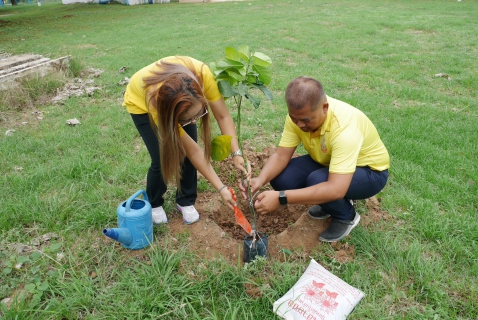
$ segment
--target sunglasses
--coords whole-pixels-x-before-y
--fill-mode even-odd
[[[181,125],[181,128],[192,123],[194,124],[198,122],[198,120],[207,114],[208,114],[208,110],[207,107],[204,107],[205,111],[203,114],[199,115],[197,115],[193,117],[189,120],[179,120],[179,124]]]

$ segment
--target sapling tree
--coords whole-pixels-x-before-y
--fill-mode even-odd
[[[220,91],[225,99],[233,99],[234,103],[237,108],[237,137],[240,150],[244,157],[246,169],[249,165],[247,162],[247,157],[243,148],[241,133],[241,108],[246,100],[256,108],[260,106],[261,99],[257,96],[263,94],[267,99],[272,100],[273,96],[270,90],[266,86],[271,82],[271,73],[268,68],[272,62],[268,56],[260,52],[251,52],[248,46],[242,46],[237,49],[230,47],[225,48],[225,57],[216,62],[210,64],[211,71],[214,73]],[[221,161],[228,157],[231,152],[231,145],[232,137],[226,135],[222,135],[213,139],[212,144],[212,159],[216,161]],[[256,223],[256,215],[254,210],[253,201],[254,195],[252,193],[249,181],[244,179],[242,174],[242,184],[246,189],[249,205],[253,220],[253,231],[255,231]]]

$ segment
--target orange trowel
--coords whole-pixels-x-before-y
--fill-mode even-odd
[[[240,208],[236,205],[234,208],[236,222],[250,235],[252,236],[252,231],[253,231],[251,226],[242,212]],[[231,194],[234,201],[238,201],[232,189],[228,187],[228,189]]]

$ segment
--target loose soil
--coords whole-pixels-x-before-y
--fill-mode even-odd
[[[167,227],[169,236],[176,237],[181,234],[189,234],[188,243],[188,250],[207,259],[224,258],[232,263],[243,262],[243,241],[247,234],[235,221],[234,213],[230,208],[223,204],[219,195],[215,192],[203,192],[198,194],[196,208],[200,214],[200,220],[192,225],[186,225],[178,212],[168,214],[169,222]],[[292,258],[301,256],[306,257],[315,252],[327,249],[330,253],[330,244],[318,241],[319,234],[328,227],[331,219],[321,220],[310,219],[307,214],[308,205],[287,205],[265,215],[259,215],[257,221],[257,230],[266,233],[268,237],[269,259],[283,259],[285,254]],[[364,202],[368,213],[361,215],[361,226],[366,228],[382,220],[388,220],[390,216],[380,209],[380,204],[374,196]],[[355,255],[354,246],[348,243],[347,239],[353,236],[353,232],[348,237],[331,245],[334,250],[333,258],[342,263],[352,261]],[[248,152],[249,159],[254,169],[262,168],[265,162],[273,152],[275,148],[271,146],[260,152]],[[219,174],[223,182],[227,180],[227,176],[233,169],[232,159],[227,159],[219,164]],[[247,203],[239,194],[238,186],[235,186],[239,206],[251,223],[252,221]],[[264,188],[271,189],[270,185]]]

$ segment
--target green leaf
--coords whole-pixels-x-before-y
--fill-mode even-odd
[[[223,71],[218,72],[215,77],[216,81],[219,82],[220,80],[224,80],[229,82],[232,83],[236,83],[237,81],[233,78],[230,76],[228,72],[223,70]]]
[[[245,96],[250,102],[251,100],[251,102],[255,108],[258,108],[260,104],[260,99],[256,98],[249,94],[246,94]]]
[[[245,45],[239,47],[238,51],[242,59],[246,61],[247,62],[249,62],[249,58],[250,54],[249,47]]]
[[[238,83],[237,89],[238,93],[242,96],[246,96],[248,92],[248,86],[245,85],[241,83],[239,85]]]
[[[230,155],[231,151],[231,145],[232,137],[228,135],[221,135],[219,136],[214,138],[211,143],[211,158],[216,161],[221,161],[225,159]]]
[[[41,258],[42,254],[40,252],[36,251],[35,251],[30,254],[30,258],[34,261],[35,261]]]
[[[227,47],[225,48],[226,56],[227,58],[232,60],[239,61],[240,61],[241,57],[239,53],[235,48],[231,47]]]
[[[258,89],[262,91],[268,100],[273,100],[273,95],[272,93],[266,86],[257,84],[252,84],[253,87]]]
[[[35,295],[34,293],[32,300],[32,304],[34,305],[38,304],[41,300],[42,293],[41,295],[41,293],[36,293]]]
[[[40,271],[40,267],[38,266],[34,266],[30,268],[30,271],[32,274],[36,274]]]
[[[30,261],[29,257],[23,256],[19,256],[17,260],[18,263],[22,263],[22,264],[26,262],[30,262]]]
[[[266,68],[261,66],[255,65],[253,66],[253,70],[257,72],[259,74],[258,76],[260,81],[263,83],[267,85],[270,84],[271,78],[271,71]]]
[[[260,52],[254,52],[253,55],[253,61],[254,65],[263,66],[263,67],[267,67],[272,64],[272,60],[266,55]]]
[[[257,82],[258,80],[257,81],[257,77],[256,75],[252,75],[252,73],[249,73],[246,80],[248,83],[253,84]]]
[[[55,244],[51,244],[49,247],[49,251],[51,252],[55,252],[59,250],[61,248],[62,244],[60,243],[53,243]]]
[[[225,71],[228,73],[228,74],[230,78],[235,79],[232,81],[237,82],[243,81],[243,76],[234,69],[229,69]]]
[[[25,285],[25,289],[30,292],[33,293],[35,292],[35,287],[37,286],[33,283],[30,283]]]
[[[281,248],[280,252],[281,251],[285,253],[285,254],[292,255],[292,252],[291,251],[287,249]]]
[[[47,281],[45,281],[36,287],[38,288],[38,289],[42,291],[44,291],[48,289],[49,285]]]
[[[218,85],[219,90],[222,95],[227,98],[230,97],[237,95],[238,93],[231,85],[228,81],[222,80],[217,83]]]
[[[6,268],[4,268],[2,272],[2,274],[7,275],[11,273],[12,272],[12,268],[8,267]]]
[[[225,58],[227,59],[222,59],[217,62],[217,68],[218,70],[222,69],[222,70],[234,68],[237,69],[245,69],[245,67],[243,63],[239,61],[229,59]]]

